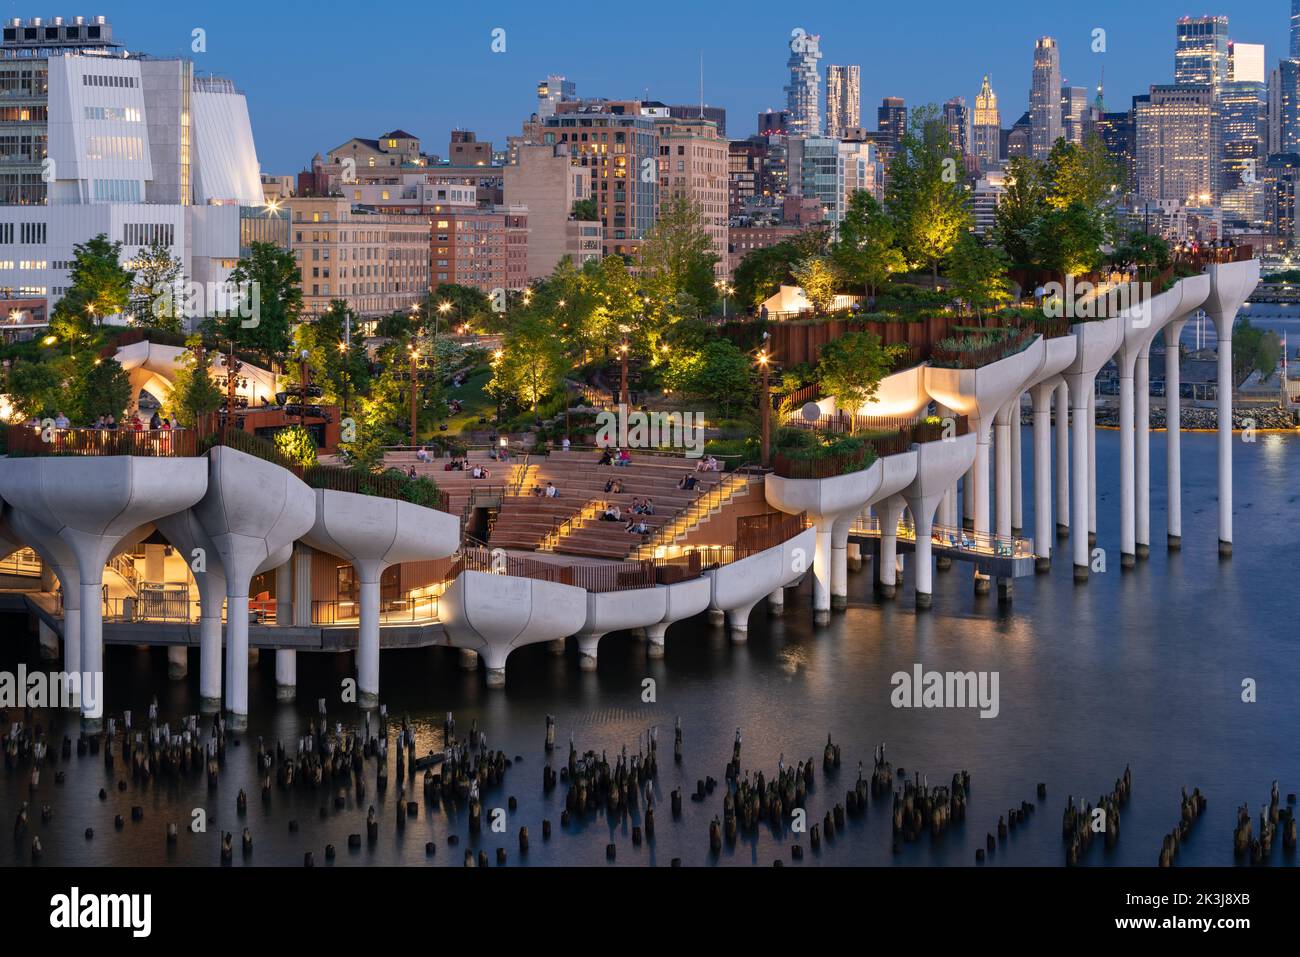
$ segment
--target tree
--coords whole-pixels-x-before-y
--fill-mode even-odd
[[[430,336],[436,332],[444,335],[454,332],[455,328],[462,325],[476,325],[483,329],[494,320],[493,301],[479,288],[452,283],[440,283],[425,299],[420,311],[424,329]]]
[[[847,334],[826,344],[821,350],[817,367],[822,396],[835,396],[837,407],[856,415],[857,410],[875,396],[879,383],[892,369],[894,362],[906,352],[906,347],[897,345],[885,347],[874,333],[864,331]],[[851,422],[851,429],[856,429],[856,418]]]
[[[25,418],[38,418],[53,417],[64,408],[67,398],[64,389],[64,378],[54,361],[15,361],[8,374],[7,389],[13,407]]]
[[[837,277],[828,259],[824,257],[811,257],[796,264],[794,271],[794,278],[803,290],[806,297],[813,307],[815,313],[825,312],[833,303],[836,295]]]
[[[884,209],[866,190],[855,190],[850,196],[848,207],[838,229],[838,240],[831,253],[834,266],[846,283],[862,286],[869,297],[888,281],[890,275],[905,270],[906,262],[901,252],[894,246],[896,234],[893,223]]]
[[[360,333],[361,320],[344,299],[334,299],[322,315],[298,325],[295,334],[297,351],[307,350],[313,385],[321,386],[325,401],[339,404],[368,390],[370,376],[368,359],[363,338]],[[351,348],[344,348],[351,329]]]
[[[693,312],[708,312],[716,302],[715,267],[720,260],[713,250],[712,240],[704,230],[704,220],[700,207],[683,194],[674,194],[663,207],[658,220],[645,237],[638,254],[638,270],[643,286],[653,301],[672,305],[678,314]]]
[[[737,301],[747,308],[756,309],[768,298],[778,292],[781,285],[789,282],[791,269],[796,259],[793,246],[788,242],[782,242],[769,247],[752,250],[745,255],[734,271],[733,282]]]
[[[974,234],[966,233],[959,241],[950,259],[948,273],[954,292],[980,316],[984,308],[997,307],[1012,300],[1012,284],[1007,274],[1009,264],[1005,254],[999,247],[986,245]]]
[[[291,330],[299,320],[302,308],[301,276],[293,254],[273,244],[253,242],[248,257],[240,259],[230,276],[230,282],[243,290],[258,304],[253,316],[241,316],[237,310],[212,318],[205,324],[211,333],[224,342],[232,341],[239,347],[263,356],[269,366],[284,362],[292,343]]]
[[[274,443],[278,451],[292,463],[306,467],[317,463],[317,451],[314,439],[309,431],[300,424],[278,430],[275,434]]]
[[[210,359],[198,334],[187,337],[186,344],[187,351],[178,359],[178,368],[173,380],[172,392],[168,403],[170,410],[181,426],[189,428],[194,427],[201,417],[215,411],[221,407],[223,396],[210,374]]]
[[[594,199],[589,199],[576,200],[573,205],[571,211],[571,215],[573,219],[583,221],[599,221],[600,219],[598,208]]]
[[[1005,191],[995,211],[994,240],[1006,253],[1015,267],[1029,268],[1034,266],[1034,246],[1038,221],[1048,211],[1046,172],[1042,164],[1028,157],[1013,157],[1008,161]]]
[[[1090,132],[1081,145],[1058,140],[1050,152],[1044,176],[1048,185],[1047,202],[1054,210],[1063,211],[1077,203],[1100,214],[1104,204],[1113,196],[1121,180],[1120,169],[1107,150],[1104,140],[1095,132]]]
[[[133,264],[136,268],[132,290],[132,306],[136,324],[174,332],[182,332],[184,300],[182,278],[183,263],[171,255],[170,248],[159,240],[141,252]]]
[[[1065,274],[1076,274],[1088,272],[1097,266],[1103,258],[1100,248],[1105,239],[1104,225],[1095,212],[1077,202],[1062,210],[1049,209],[1039,219],[1034,229],[1032,247],[1035,260],[1040,267]]]
[[[102,359],[88,351],[72,358],[72,375],[68,383],[69,417],[74,424],[92,424],[101,415],[111,415],[119,421],[131,400],[131,388],[128,375],[119,363],[111,359]]]
[[[937,288],[939,265],[954,248],[960,236],[970,228],[971,218],[960,177],[961,161],[952,151],[947,128],[935,106],[929,105],[917,109],[913,114],[909,131],[902,137],[889,169],[889,182],[886,193],[886,207],[897,225],[899,242],[911,264],[930,267],[933,285]]]
[[[547,323],[541,317],[528,313],[510,331],[503,342],[501,358],[494,363],[494,374],[487,388],[492,395],[504,399],[508,398],[535,413],[541,401],[561,386],[564,371],[567,367],[560,344]]]
[[[1113,258],[1119,263],[1131,263],[1137,266],[1144,278],[1149,278],[1153,271],[1166,269],[1170,261],[1170,253],[1168,243],[1159,236],[1134,230],[1114,253]]]
[[[714,402],[722,415],[729,415],[744,409],[751,401],[753,383],[751,363],[747,355],[727,339],[712,337],[700,348],[676,348],[671,351],[663,382],[675,391],[706,398]]]
[[[70,272],[71,286],[64,298],[70,298],[97,322],[108,316],[120,314],[128,310],[135,273],[123,268],[120,262],[122,242],[109,242],[106,234],[101,233],[84,243],[74,245],[74,257]]]

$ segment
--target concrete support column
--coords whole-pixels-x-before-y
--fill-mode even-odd
[[[1132,359],[1122,355],[1118,358],[1120,403],[1119,420],[1120,446],[1120,522],[1121,566],[1132,567],[1135,560],[1135,513],[1134,500],[1135,478],[1134,447],[1134,387]]]
[[[294,609],[294,578],[293,571],[294,561],[291,556],[290,560],[277,567],[275,579],[276,607],[276,625],[282,627],[293,623]]]
[[[275,656],[276,700],[283,702],[295,701],[296,697],[296,662],[297,651],[292,649],[276,649]]]
[[[962,483],[962,527],[974,529],[975,499],[975,482],[974,478],[976,466],[972,465],[963,478]],[[987,463],[987,452],[984,459]],[[979,461],[977,447],[977,462]]]
[[[80,673],[81,637],[80,589],[79,584],[70,600],[75,607],[68,607],[69,596],[65,591],[63,630],[63,669],[70,674]]]
[[[1023,529],[1023,487],[1021,403],[1019,394],[1013,399],[1010,415],[1011,465],[1011,527],[1013,534],[1020,534]]]
[[[1091,418],[1089,414],[1094,377],[1090,375],[1072,376],[1070,384],[1072,412],[1072,459],[1075,466],[1072,473],[1072,507],[1071,540],[1075,580],[1087,582],[1090,571],[1090,545],[1088,537],[1089,517],[1089,439]]]
[[[952,527],[956,524],[955,514],[956,510],[956,488],[954,484],[946,490],[940,500],[938,508],[937,519],[938,524],[945,526]]]
[[[94,580],[88,580],[88,571],[84,566],[81,570],[81,672],[85,675],[95,676],[103,674],[103,643],[102,638],[103,616],[102,591],[102,562],[97,573],[89,574]],[[99,729],[102,720],[88,715],[89,702],[83,694],[81,706],[83,723],[90,729]]]
[[[1097,397],[1095,391],[1090,391],[1086,416],[1087,422],[1087,453],[1088,495],[1087,528],[1089,545],[1095,544],[1097,528],[1097,482],[1096,459],[1096,407]]]
[[[848,571],[847,538],[854,514],[841,515],[833,524],[831,540],[831,607],[835,610],[843,610],[847,604],[847,577]]]
[[[201,709],[202,713],[215,713],[220,710],[222,698],[222,622],[221,617],[224,594],[219,594],[213,602],[204,601],[201,607],[201,616],[199,625],[200,639],[200,687]]]
[[[784,615],[784,587],[778,587],[768,595],[768,614],[774,617],[778,617]]]
[[[587,633],[582,633],[577,636],[580,655],[579,660],[580,671],[594,672],[597,668],[598,642],[604,633],[591,634]]]
[[[744,643],[747,639],[749,615],[758,600],[749,603],[749,604],[730,609],[727,613],[730,624],[730,638],[733,643]]]
[[[1150,531],[1150,404],[1149,343],[1139,353],[1135,367],[1134,381],[1135,399],[1135,447],[1134,451],[1135,473],[1135,556],[1140,559],[1149,557]]]
[[[237,588],[244,594],[227,594],[226,677],[226,689],[225,702],[228,722],[234,731],[248,728],[249,619],[247,578],[241,588]]]
[[[897,529],[905,503],[901,496],[892,496],[877,506],[881,526],[880,549],[880,557],[878,577],[880,595],[886,598],[893,598],[896,592],[897,578]]]
[[[1180,337],[1187,319],[1179,319],[1170,323],[1165,329],[1166,452],[1167,506],[1167,544],[1169,549],[1175,550],[1181,547],[1181,448]]]
[[[558,656],[562,657],[565,653],[565,638],[557,638],[547,643],[548,651],[554,656]]]
[[[1209,315],[1215,323],[1218,343],[1217,382],[1217,430],[1219,501],[1219,556],[1230,557],[1232,553],[1233,528],[1232,447],[1232,401],[1234,385],[1232,370],[1232,335],[1237,309]]]
[[[463,671],[472,672],[476,671],[478,666],[478,654],[475,650],[463,648],[459,650],[459,666]]]
[[[313,549],[300,543],[295,543],[293,560],[292,623],[297,626],[309,626],[312,621],[312,611],[311,606],[313,585],[312,574],[312,561]]]
[[[59,635],[43,620],[38,620],[38,631],[39,655],[42,661],[53,661],[59,659],[60,649]]]
[[[1012,462],[1010,413],[1009,405],[998,411],[995,426],[995,455],[996,477],[995,483],[996,505],[996,515],[995,530],[999,537],[1010,537],[1012,533]]]
[[[166,580],[165,565],[165,545],[145,544],[144,549],[145,554],[144,563],[144,580],[151,582],[161,582]]]
[[[380,590],[379,573],[368,567],[364,573],[359,565],[354,564],[358,574],[359,606],[358,644],[356,654],[356,666],[358,686],[358,704],[364,708],[372,708],[378,705],[379,683],[380,608]]]
[[[986,533],[990,531],[989,503],[989,446],[991,439],[989,427],[981,422],[977,443],[976,456],[973,470],[974,474],[974,499],[973,504],[974,528],[975,532]]]
[[[813,606],[815,623],[819,625],[827,624],[830,618],[831,604],[832,538],[833,522],[824,519],[817,521],[813,567]]]
[[[1070,480],[1069,385],[1063,382],[1057,387],[1055,396],[1056,408],[1055,442],[1056,452],[1056,487],[1057,491],[1056,512],[1056,529],[1058,537],[1066,537],[1069,533],[1071,517],[1070,512]]]
[[[664,658],[665,653],[665,636],[670,624],[663,622],[645,626],[647,641],[647,657],[654,659]],[[776,592],[780,594],[780,588]]]
[[[1050,567],[1052,548],[1051,473],[1051,447],[1050,424],[1053,387],[1040,383],[1033,388],[1033,425],[1034,499],[1036,571],[1047,571]]]
[[[188,675],[188,645],[181,644],[167,646],[168,676],[169,680],[184,680]]]

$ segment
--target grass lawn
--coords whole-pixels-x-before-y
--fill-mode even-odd
[[[478,419],[484,416],[491,421],[496,411],[496,401],[484,390],[492,375],[491,369],[484,365],[470,374],[459,389],[448,386],[446,390],[447,399],[458,399],[462,404],[462,411],[447,418],[447,431],[435,431],[432,435],[451,435],[491,426],[480,426]]]

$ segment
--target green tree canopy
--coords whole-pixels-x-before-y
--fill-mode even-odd
[[[249,256],[239,260],[230,277],[231,282],[255,297],[257,308],[254,315],[245,317],[234,311],[210,319],[206,324],[208,330],[223,342],[233,341],[237,347],[261,355],[269,366],[284,363],[292,344],[292,329],[300,319],[302,305],[301,276],[293,254],[273,244],[254,242],[251,247]]]
[[[134,262],[135,270],[132,291],[132,307],[136,324],[174,332],[182,331],[184,323],[183,263],[171,255],[170,247],[159,241],[142,250]]]
[[[904,346],[883,346],[879,337],[872,332],[863,331],[847,334],[826,344],[821,350],[817,367],[822,396],[835,396],[837,407],[853,414],[864,404],[875,397],[880,381],[891,372],[896,359],[907,352]]]
[[[892,221],[882,206],[866,190],[855,190],[850,196],[848,207],[838,229],[838,241],[832,249],[832,262],[845,283],[863,288],[870,297],[888,281],[891,275],[905,270],[906,262],[901,251],[895,247],[896,232]]]
[[[1007,274],[1009,263],[1005,253],[998,247],[984,244],[975,234],[967,233],[962,236],[953,252],[948,267],[948,275],[956,295],[982,316],[983,309],[996,307],[1012,301],[1012,284]]]
[[[168,402],[168,408],[182,427],[194,427],[199,418],[220,408],[224,397],[210,375],[210,355],[204,348],[201,336],[195,334],[186,339],[187,352],[179,359],[179,367],[173,380],[172,392]]]
[[[652,301],[667,305],[679,314],[710,311],[717,300],[715,267],[719,260],[704,226],[703,214],[699,207],[683,194],[675,194],[663,205],[659,218],[642,242],[638,255],[639,273],[642,285]]]

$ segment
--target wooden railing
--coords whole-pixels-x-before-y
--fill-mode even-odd
[[[794,458],[778,453],[773,458],[774,473],[783,478],[796,479],[824,479],[860,471],[871,466],[877,458],[906,452],[915,444],[939,441],[970,433],[969,419],[962,415],[934,421],[919,421],[884,435],[865,435],[860,437],[865,444],[863,449],[853,453],[815,458]]]
[[[148,430],[77,428],[58,429],[24,425],[11,427],[8,431],[7,453],[13,457],[54,456],[129,456],[152,457],[194,457],[199,454],[196,431],[187,429]]]

